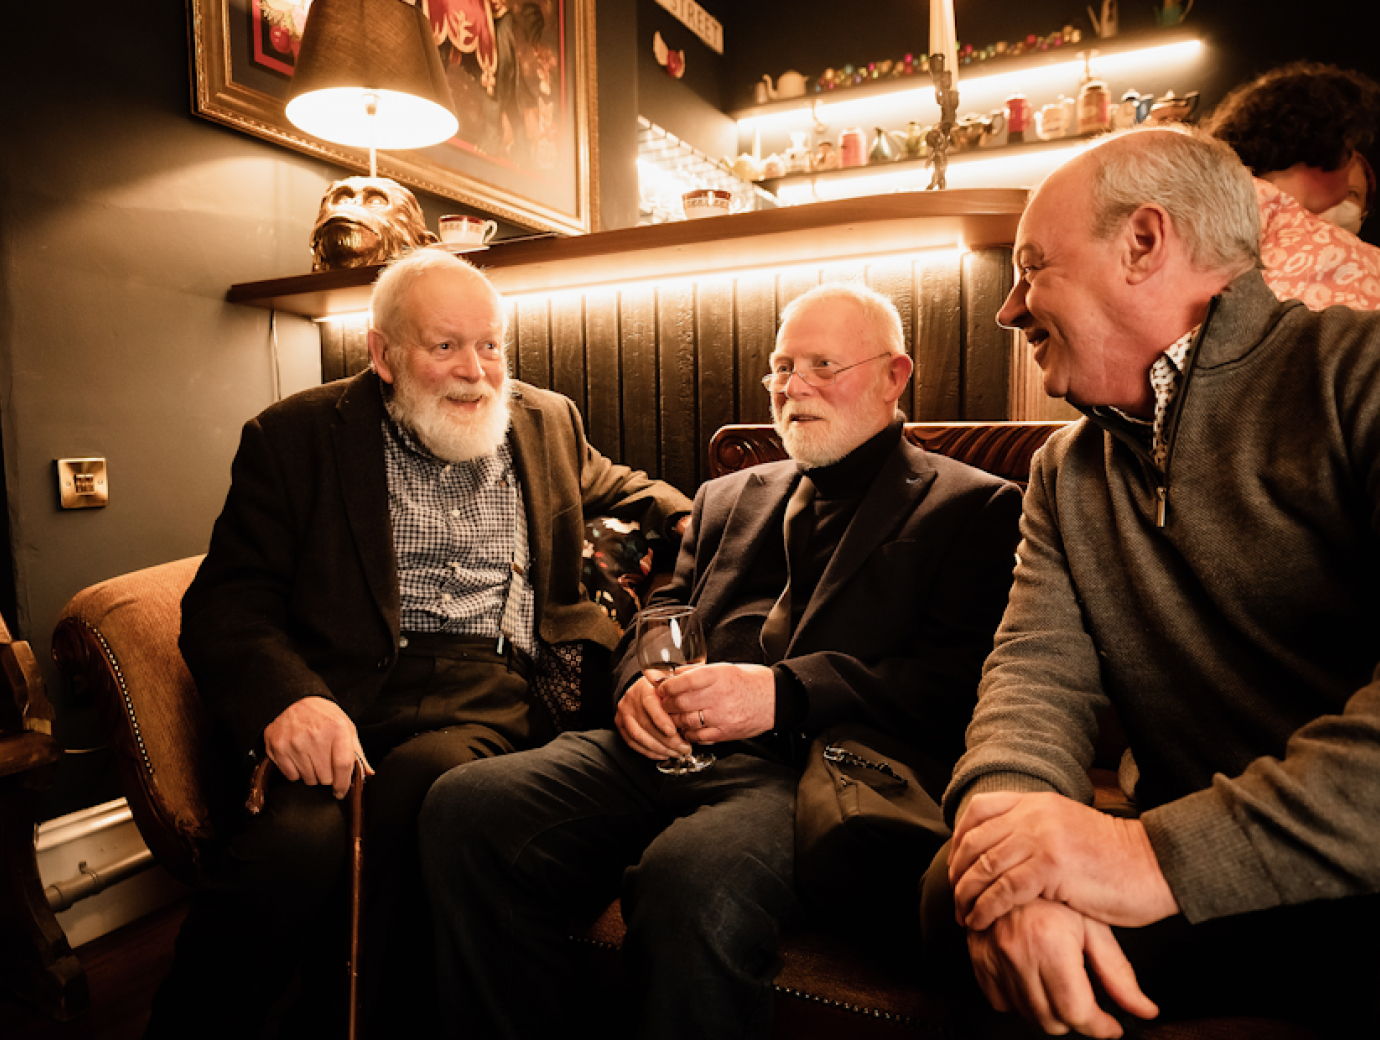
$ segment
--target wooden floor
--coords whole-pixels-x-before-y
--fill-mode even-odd
[[[152,996],[171,964],[174,940],[186,911],[186,902],[174,904],[78,948],[76,953],[87,974],[91,1000],[90,1012],[75,1021],[64,1023],[54,1021],[0,989],[0,1036],[8,1040],[138,1040],[144,1030]]]

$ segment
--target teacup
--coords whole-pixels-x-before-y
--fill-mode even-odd
[[[729,191],[717,189],[698,189],[683,194],[682,201],[684,212],[687,219],[696,219],[727,214],[731,211],[732,195]]]
[[[468,246],[475,247],[487,245],[497,232],[497,225],[495,221],[469,215],[444,215],[439,220],[439,236],[443,245],[459,247]]]

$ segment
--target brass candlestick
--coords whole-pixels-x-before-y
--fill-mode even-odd
[[[953,73],[946,68],[946,58],[941,52],[929,56],[929,68],[935,87],[935,93],[941,116],[939,123],[927,133],[926,142],[930,150],[929,162],[932,169],[932,178],[927,190],[942,190],[946,188],[946,177],[948,154],[952,145],[952,130],[955,124],[959,93],[953,88]]]

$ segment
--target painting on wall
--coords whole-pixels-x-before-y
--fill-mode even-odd
[[[593,0],[417,0],[429,19],[461,125],[455,138],[419,151],[378,152],[378,172],[408,186],[449,198],[534,230],[581,234],[596,227],[591,177],[594,167]],[[191,0],[195,111],[204,117],[355,170],[368,172],[368,152],[328,143],[299,131],[286,120],[284,105],[311,0]]]

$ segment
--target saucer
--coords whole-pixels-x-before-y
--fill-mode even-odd
[[[438,246],[453,254],[460,254],[475,251],[487,250],[490,245],[481,243],[451,243],[437,242]]]

